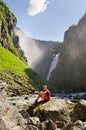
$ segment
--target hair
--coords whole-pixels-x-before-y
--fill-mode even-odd
[[[43,88],[47,88],[47,85],[44,85]]]

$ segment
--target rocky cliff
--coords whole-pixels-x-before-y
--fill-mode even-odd
[[[74,25],[69,28],[65,33],[63,47],[63,49],[60,55],[57,67],[56,68],[53,72],[50,81],[53,85],[57,87],[57,90],[68,91],[69,92],[76,91],[86,91],[86,13],[79,22],[78,25]]]
[[[7,49],[17,56],[18,57],[24,61],[26,61],[26,59],[23,52],[20,47],[19,44],[19,39],[17,35],[16,35],[14,31],[14,27],[16,26],[17,22],[17,20],[13,13],[12,13],[3,1],[4,0],[0,0],[0,45]]]

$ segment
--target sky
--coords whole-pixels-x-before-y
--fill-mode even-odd
[[[51,41],[49,40],[56,41],[63,41],[64,37],[65,30],[66,32],[70,26],[78,23],[78,22],[82,17],[85,14],[86,10],[86,0],[4,0],[4,1],[10,9],[13,12],[17,19],[17,27],[21,28],[26,34],[28,36],[37,39]]]

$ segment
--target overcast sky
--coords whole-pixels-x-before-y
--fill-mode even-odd
[[[64,35],[64,33],[69,27],[70,26],[74,24],[77,24],[80,18],[85,14],[86,10],[86,0],[4,0],[7,5],[17,18],[17,26],[21,28],[28,36],[38,39],[43,40],[44,40],[63,41]]]

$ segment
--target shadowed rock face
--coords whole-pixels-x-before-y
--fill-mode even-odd
[[[86,15],[84,15],[84,16],[79,22],[77,26],[71,26],[65,33],[64,41],[63,46],[64,46],[61,54],[60,55],[57,67],[56,68],[53,72],[51,77],[50,81],[53,85],[59,87],[56,89],[59,89],[65,91],[71,91],[69,92],[76,91],[86,91]]]

